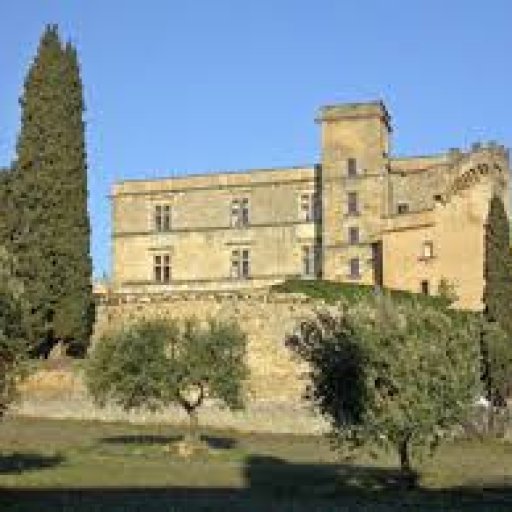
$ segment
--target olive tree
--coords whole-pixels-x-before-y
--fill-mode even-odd
[[[243,386],[247,376],[246,357],[246,336],[235,323],[214,320],[210,320],[203,325],[193,317],[180,322],[173,320],[146,320],[130,325],[119,331],[108,334],[98,341],[92,351],[86,370],[86,382],[93,398],[101,407],[110,402],[118,405],[127,410],[142,407],[154,410],[173,404],[182,407],[188,416],[190,429],[188,439],[193,445],[199,440],[197,411],[207,398],[215,399],[231,409],[243,408]]]
[[[339,448],[356,448],[366,444],[393,449],[398,455],[402,472],[406,475],[412,475],[412,456],[425,447],[434,448],[442,438],[453,432],[453,427],[465,419],[478,393],[479,380],[478,325],[470,316],[449,311],[415,300],[393,301],[388,297],[383,296],[351,306],[341,305],[338,311],[317,312],[313,318],[303,321],[295,334],[287,337],[287,345],[303,359],[309,363],[307,396],[332,425],[331,434]]]

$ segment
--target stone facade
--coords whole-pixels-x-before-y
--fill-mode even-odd
[[[294,332],[300,320],[308,317],[317,309],[325,306],[322,301],[316,301],[300,295],[278,294],[266,291],[253,293],[229,292],[186,292],[171,294],[109,294],[98,298],[94,340],[99,340],[104,333],[114,330],[141,319],[156,318],[167,318],[182,319],[195,316],[202,319],[213,318],[227,320],[235,320],[248,337],[247,358],[250,376],[247,385],[247,395],[251,401],[298,402],[302,394],[304,383],[300,376],[304,369],[284,345],[286,335]]]
[[[382,102],[326,106],[321,109],[317,120],[321,129],[321,157],[317,165],[122,182],[114,185],[112,196],[113,216],[113,286],[116,293],[173,293],[183,291],[228,291],[261,289],[290,277],[319,278],[336,281],[373,283],[392,288],[435,294],[442,279],[454,285],[460,307],[480,309],[483,288],[483,234],[491,194],[501,195],[508,209],[509,171],[508,151],[497,144],[475,145],[468,151],[451,150],[441,155],[402,158],[390,155],[391,119]]]
[[[106,291],[98,293],[94,342],[100,342],[102,335],[141,319],[156,318],[168,318],[181,319],[196,316],[203,318],[213,317],[228,320],[236,320],[247,335],[247,361],[250,376],[245,384],[246,410],[233,413],[210,400],[200,410],[200,420],[203,425],[249,431],[311,433],[325,430],[326,424],[303,399],[305,364],[294,357],[284,344],[286,336],[296,330],[299,321],[312,315],[316,309],[327,307],[323,302],[300,296],[262,292],[189,292],[169,294],[116,294]],[[42,417],[112,420],[126,420],[136,422],[164,422],[179,423],[188,421],[185,414],[180,408],[172,408],[155,414],[144,410],[127,413],[111,405],[103,409],[94,406],[86,390],[80,368],[68,368],[44,369],[31,376],[22,388],[22,399],[16,411],[18,414]]]

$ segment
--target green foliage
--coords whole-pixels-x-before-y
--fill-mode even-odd
[[[7,223],[4,235],[9,249],[17,257],[19,277],[23,280],[26,296],[30,305],[29,334],[32,346],[36,348],[41,344],[49,347],[57,340],[63,340],[74,353],[84,353],[92,330],[93,310],[91,278],[92,270],[89,252],[89,223],[87,211],[86,163],[82,89],[76,53],[71,45],[62,46],[55,26],[48,26],[41,39],[37,54],[29,70],[25,83],[23,96],[20,101],[22,109],[22,123],[17,145],[17,157],[9,183],[10,209],[13,213]]]
[[[409,472],[411,468],[411,453],[417,454],[424,447],[434,447],[438,441],[452,432],[453,426],[463,421],[478,394],[479,376],[478,340],[479,326],[472,316],[456,316],[418,301],[397,301],[385,296],[355,303],[349,308],[346,301],[338,313],[319,312],[313,320],[303,321],[297,334],[287,338],[287,345],[310,365],[310,383],[307,396],[331,423],[333,437],[341,447],[355,448],[367,444],[394,448],[398,451],[402,470]]]
[[[498,322],[512,339],[512,316],[509,311],[512,298],[512,261],[510,253],[509,228],[508,218],[503,203],[499,197],[494,196],[491,201],[486,227],[485,246],[485,266],[484,270],[485,284],[483,300],[485,307],[485,315],[488,320]]]
[[[482,364],[482,377],[487,396],[494,406],[505,406],[507,394],[510,390],[512,382],[512,316],[509,311],[512,303],[512,256],[510,252],[509,223],[503,203],[498,196],[494,196],[491,201],[486,227],[485,246],[485,267],[484,271],[485,283],[483,300],[485,308],[484,315],[487,322],[483,325],[481,342]]]
[[[484,386],[486,397],[493,406],[506,407],[506,397],[510,395],[512,380],[511,376],[512,362],[512,356],[511,341],[507,334],[500,326],[497,322],[489,322],[484,319],[482,323],[481,338],[482,364],[482,379]]]
[[[335,303],[341,300],[356,301],[370,299],[380,292],[379,289],[372,285],[345,283],[321,280],[309,280],[291,279],[282,283],[272,286],[272,290],[278,293],[301,293],[315,299],[321,299],[329,303]],[[454,298],[443,296],[428,296],[400,290],[386,290],[386,292],[396,300],[403,301],[419,301],[423,303],[443,308],[448,305]]]
[[[23,289],[20,283],[14,276],[14,263],[5,250],[0,248],[0,418],[4,415],[9,406],[16,397],[17,385],[25,373],[24,363],[27,352],[27,346],[24,338],[23,313],[24,308],[23,295]]]
[[[112,335],[106,335],[96,344],[86,367],[86,377],[88,388],[96,402],[103,407],[109,402],[119,405],[126,409],[138,408],[144,406],[151,410],[158,409],[166,399],[168,392],[166,385],[169,369],[168,361],[165,355],[168,343],[176,333],[175,325],[160,321],[151,321],[138,324],[125,329]]]
[[[5,247],[9,245],[10,226],[14,225],[14,219],[12,218],[14,214],[14,210],[11,203],[11,189],[13,172],[9,169],[0,169],[0,243]]]
[[[456,292],[456,288],[454,284],[450,283],[449,281],[443,278],[439,281],[438,290],[438,295],[436,295],[447,303],[445,304],[452,304],[456,302],[459,298]]]
[[[92,352],[86,373],[88,387],[95,401],[101,405],[111,401],[127,409],[145,407],[155,410],[169,404],[179,404],[189,415],[194,422],[196,411],[206,398],[216,399],[233,409],[243,407],[243,383],[247,376],[246,357],[246,337],[236,324],[210,320],[205,328],[195,319],[188,319],[181,323],[175,321],[149,320],[132,325],[119,332],[107,335],[98,341]]]

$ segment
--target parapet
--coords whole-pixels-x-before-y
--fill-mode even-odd
[[[383,102],[379,100],[378,101],[355,103],[347,103],[322,106],[315,121],[319,123],[326,121],[345,120],[359,119],[378,118],[386,125],[388,131],[392,132],[391,122],[391,118]]]

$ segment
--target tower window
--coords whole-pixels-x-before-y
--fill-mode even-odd
[[[349,244],[353,245],[358,244],[360,240],[360,236],[359,229],[357,226],[350,226],[348,230],[349,240]]]
[[[349,277],[352,278],[356,279],[360,277],[360,262],[359,258],[351,258],[349,262]]]
[[[429,295],[429,281],[427,280],[422,280],[420,285],[421,293],[425,295]]]
[[[348,209],[347,207],[348,213],[348,214],[352,215],[356,215],[359,213],[358,198],[357,192],[351,191],[353,192],[348,192],[347,197]]]
[[[171,279],[171,259],[169,254],[160,254],[154,256],[153,261],[154,280],[158,283],[169,283]]]
[[[157,232],[165,232],[171,230],[171,205],[167,204],[157,204],[154,208],[154,227]]]
[[[354,158],[348,158],[347,161],[347,173],[349,177],[352,177],[357,176],[357,160]]]

